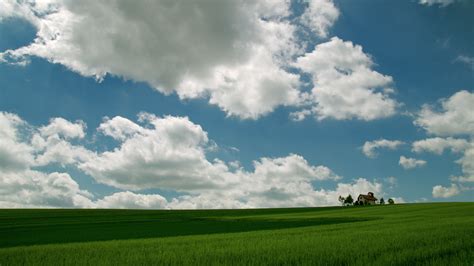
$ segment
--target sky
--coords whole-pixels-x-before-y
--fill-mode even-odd
[[[339,196],[373,193],[379,198],[392,198],[398,203],[453,201],[474,201],[474,17],[474,2],[467,0],[350,1],[346,0],[225,0],[92,1],[46,0],[12,1],[0,1],[0,208],[141,208],[164,209],[299,207],[337,205]]]

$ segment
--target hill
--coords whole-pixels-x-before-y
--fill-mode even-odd
[[[173,211],[161,210],[87,210],[65,209],[33,210],[0,210],[0,265],[24,265],[91,264],[95,265],[140,264],[189,264],[198,265],[221,264],[239,265],[244,264],[259,265],[263,264],[358,265],[474,265],[474,203],[431,203],[357,207],[296,208],[286,209],[214,210]]]

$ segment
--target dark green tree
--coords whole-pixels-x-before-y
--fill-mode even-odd
[[[345,198],[341,196],[339,196],[338,201],[342,204],[340,205],[344,205],[345,201]]]
[[[391,198],[390,199],[389,197],[388,202],[390,205],[395,204],[394,200]]]
[[[384,205],[385,203],[384,199],[382,197],[380,200],[380,205]]]
[[[354,202],[352,197],[350,194],[345,198],[344,203],[346,205],[350,205]]]

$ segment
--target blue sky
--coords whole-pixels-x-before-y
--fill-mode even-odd
[[[151,208],[221,208],[333,205],[337,203],[337,195],[364,193],[369,189],[386,198],[393,197],[400,202],[431,201],[473,201],[474,159],[474,91],[474,3],[462,0],[404,1],[269,1],[268,6],[233,2],[216,6],[212,1],[178,2],[169,16],[164,10],[171,2],[163,0],[147,7],[145,1],[132,8],[121,2],[96,4],[86,1],[82,8],[68,2],[54,1],[44,4],[6,1],[0,14],[0,107],[3,117],[0,124],[10,139],[0,143],[0,170],[6,176],[0,183],[9,192],[0,201],[1,206]],[[373,144],[374,156],[365,155],[362,146]],[[27,200],[14,196],[14,190],[33,196]],[[126,125],[112,122],[116,116],[131,122]],[[306,111],[305,119],[295,119],[294,113]],[[37,179],[69,184],[58,187]],[[40,148],[33,140],[35,135],[45,143]],[[414,143],[424,140],[424,146],[417,151]],[[167,153],[184,160],[164,158]],[[204,19],[195,13],[214,14]],[[73,19],[80,15],[86,18],[80,23]],[[22,161],[15,161],[21,152],[25,152]],[[147,10],[154,10],[152,20]],[[13,161],[22,167],[9,166]],[[402,164],[401,156],[409,159]]]

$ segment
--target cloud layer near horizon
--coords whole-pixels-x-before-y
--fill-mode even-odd
[[[365,193],[370,190],[383,196],[382,184],[362,178],[357,179],[352,183],[338,183],[335,190],[315,189],[315,184],[322,180],[340,181],[341,177],[325,166],[312,166],[302,156],[295,154],[277,158],[263,157],[254,161],[252,172],[242,168],[238,162],[225,162],[217,158],[208,161],[207,149],[211,142],[202,128],[185,117],[158,117],[148,113],[140,113],[138,123],[122,117],[107,118],[97,127],[97,132],[118,141],[118,146],[111,150],[100,152],[88,149],[82,143],[86,140],[85,123],[81,121],[72,122],[61,118],[52,118],[47,126],[33,127],[15,114],[2,112],[0,116],[0,183],[2,191],[0,207],[82,207],[127,208],[234,208],[310,206],[336,205],[338,195]],[[65,171],[71,167],[83,172],[100,183],[123,190],[100,198],[81,188],[68,172],[44,172],[41,167],[49,165],[60,165]],[[140,194],[146,189],[162,189],[174,191],[177,196],[168,199],[158,194]]]

